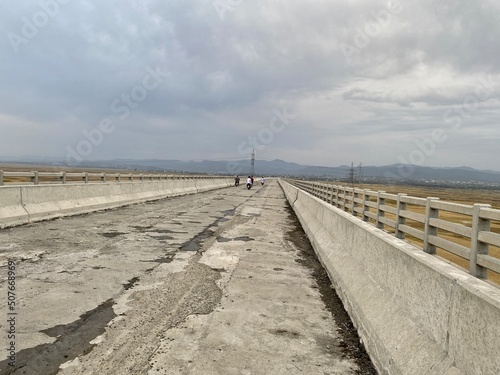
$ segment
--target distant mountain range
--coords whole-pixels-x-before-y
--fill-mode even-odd
[[[352,174],[355,180],[359,180],[359,171],[364,181],[385,182],[403,182],[418,181],[428,183],[437,183],[441,182],[454,183],[479,183],[500,185],[500,171],[480,170],[464,166],[451,168],[441,167],[429,167],[413,165],[394,164],[383,166],[364,166],[360,169],[355,167]],[[196,161],[163,160],[155,159],[143,160],[125,159],[114,159],[116,160],[86,161],[71,166],[76,167],[101,168],[114,168],[134,170],[165,171],[193,173],[201,173],[238,175],[249,175],[251,170],[250,160],[226,161],[212,161],[208,160]],[[313,166],[287,162],[277,159],[272,161],[260,160],[255,160],[255,176],[281,176],[346,180],[351,178],[351,168],[346,165],[335,167]],[[21,158],[0,158],[0,162],[19,162],[36,164],[65,165],[63,160],[55,158],[37,159],[29,157]]]

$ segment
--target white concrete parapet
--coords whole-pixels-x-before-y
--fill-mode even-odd
[[[429,375],[496,375],[500,373],[500,290],[493,286],[462,271],[371,225],[343,210],[335,207],[285,182],[279,181],[286,195],[352,319],[367,350],[380,374]]]
[[[68,184],[9,186],[0,186],[0,228],[24,224],[31,222],[50,219],[58,217],[79,214],[173,196],[196,193],[231,186],[232,182],[230,178],[221,177],[207,179],[199,178],[169,179],[137,182]]]

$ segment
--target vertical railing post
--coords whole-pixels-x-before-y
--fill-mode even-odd
[[[346,187],[344,186],[341,187],[343,195],[342,202],[342,207],[343,211],[346,211],[347,210],[346,205],[347,202],[346,197]]]
[[[141,182],[144,181],[144,175],[142,174],[140,174],[140,180]]]
[[[358,216],[356,209],[358,207],[358,203],[355,201],[359,198],[359,194],[355,187],[353,190],[352,211],[353,216]]]
[[[330,184],[329,188],[330,191],[329,202],[332,206],[333,205],[334,195],[334,185],[332,184]]]
[[[384,229],[384,223],[379,219],[385,216],[385,213],[381,208],[382,205],[385,205],[385,199],[381,195],[385,193],[385,191],[378,191],[377,193],[376,222],[376,227],[380,229]]]
[[[116,182],[119,183],[120,183],[120,173],[117,173],[116,176]]]
[[[33,185],[38,185],[39,183],[39,178],[38,171],[32,171],[33,174],[35,174],[31,177],[31,181],[35,184]]]
[[[439,210],[431,207],[432,201],[440,199],[436,197],[428,197],[426,201],[426,208],[424,228],[424,239],[423,248],[424,252],[431,254],[436,254],[436,246],[429,243],[429,236],[437,236],[437,228],[430,225],[430,219],[434,218],[438,218],[439,214]]]
[[[0,186],[3,186],[4,184],[4,171],[2,170],[0,170]]]
[[[62,170],[60,178],[60,182],[63,184],[66,184],[67,182],[67,178],[66,173],[67,172],[63,171]]]
[[[400,239],[404,239],[405,237],[405,233],[400,231],[399,227],[401,226],[399,225],[403,225],[406,223],[406,219],[400,215],[401,210],[406,210],[406,202],[402,202],[401,199],[404,195],[405,197],[407,195],[403,193],[398,193],[397,198],[396,210],[395,225],[395,236]]]
[[[88,183],[88,172],[84,172],[84,174],[83,179],[84,183]]]
[[[367,201],[367,189],[363,189],[363,194],[362,211],[362,220],[366,222],[367,221],[369,220],[368,216],[366,215],[366,211],[370,209],[369,208],[366,203]]]
[[[490,219],[484,219],[480,217],[480,212],[482,208],[489,208],[492,206],[488,204],[474,204],[473,207],[472,228],[471,241],[470,268],[469,271],[471,275],[483,279],[487,277],[487,268],[477,265],[477,256],[480,254],[488,254],[489,248],[489,244],[479,241],[479,233],[482,231],[490,231],[491,227]]]
[[[106,183],[107,179],[107,177],[106,173],[102,173],[101,176],[101,181],[104,183]]]

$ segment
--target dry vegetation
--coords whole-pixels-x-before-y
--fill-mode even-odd
[[[9,172],[30,172],[34,171],[56,173],[61,172],[80,173],[84,172],[95,173],[102,173],[113,174],[117,173],[124,174],[138,174],[142,173],[147,174],[158,174],[162,172],[140,171],[134,171],[123,169],[88,168],[84,167],[79,168],[75,167],[68,167],[56,165],[57,166],[45,165],[33,165],[21,163],[18,164],[12,163],[0,164],[0,171]],[[17,183],[22,184],[27,183],[31,183],[30,179],[26,177],[4,177],[4,183]],[[58,183],[59,179],[55,177],[45,177],[39,183]],[[68,177],[67,182],[82,182],[81,178]],[[96,177],[92,177],[89,181],[100,181],[100,179]],[[172,175],[176,173],[168,173]]]
[[[486,204],[490,204],[493,208],[500,209],[500,191],[496,190],[482,189],[466,189],[435,187],[391,185],[359,185],[355,184],[354,187],[376,191],[385,191],[391,194],[405,193],[410,196],[425,198],[428,197],[438,197],[440,200],[468,205],[472,205],[476,203]],[[468,271],[469,267],[469,261],[447,251],[437,248],[437,255],[442,258]],[[472,223],[470,217],[454,213],[440,211],[439,218],[448,221],[465,225],[471,227]],[[470,248],[470,240],[459,235],[441,230],[439,230],[439,236],[443,238],[464,246]],[[488,270],[488,279],[498,285],[500,285],[500,274]],[[490,255],[500,259],[500,248],[492,246],[488,249]],[[411,243],[420,248],[422,247],[422,241],[407,235],[406,240]],[[408,209],[418,213],[425,214],[425,207],[413,206],[408,205]],[[491,222],[491,232],[500,233],[500,222]],[[407,224],[420,230],[423,230],[423,224],[408,220]],[[387,217],[394,219],[391,215],[386,214]]]

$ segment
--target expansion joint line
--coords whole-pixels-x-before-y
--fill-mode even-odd
[[[20,189],[20,201],[21,205],[26,212],[27,214],[28,222],[30,222],[30,214],[26,208],[23,197],[23,190],[21,186]]]

